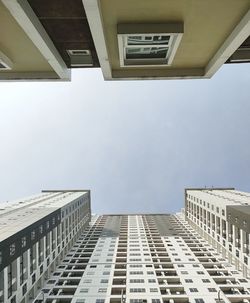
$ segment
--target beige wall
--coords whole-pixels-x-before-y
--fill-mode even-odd
[[[250,0],[211,0],[207,1],[203,0],[127,0],[101,0],[100,5],[103,21],[104,32],[109,55],[109,59],[111,66],[113,72],[120,76],[123,71],[130,70],[125,72],[128,76],[132,74],[136,76],[141,73],[137,71],[143,68],[135,67],[121,68],[119,61],[117,37],[117,32],[116,28],[118,23],[148,23],[146,22],[159,23],[175,22],[184,21],[184,34],[171,67],[166,66],[156,69],[153,73],[157,77],[157,71],[161,70],[160,74],[164,76],[164,70],[175,69],[184,69],[199,68],[197,74],[202,73],[202,70],[213,56],[250,7]],[[147,70],[153,68],[147,67]]]
[[[46,60],[41,54],[37,48],[28,37],[9,12],[5,7],[0,0],[0,49],[13,63],[13,70],[3,71],[1,69],[0,73],[7,73],[14,72],[12,73],[23,72],[25,73],[30,72],[53,72],[53,70]]]

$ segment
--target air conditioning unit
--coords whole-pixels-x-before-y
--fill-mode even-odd
[[[84,49],[70,49],[72,50],[67,50],[67,52],[70,58],[70,63],[71,67],[80,67],[89,66],[93,66],[93,63],[91,54],[90,50]]]

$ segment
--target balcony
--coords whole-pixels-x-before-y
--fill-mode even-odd
[[[171,285],[171,286],[176,285],[182,285],[179,278],[174,278],[170,279],[158,279],[158,282],[160,286],[164,286],[162,285],[166,286]]]
[[[218,277],[219,275],[219,277],[222,276],[228,276],[232,275],[230,274],[226,271],[208,271],[208,273],[212,276]]]
[[[240,283],[234,280],[236,279],[228,277],[228,279],[226,279],[222,277],[223,278],[214,278],[214,282],[215,280],[216,284],[221,285],[239,285]]]
[[[111,291],[111,295],[117,295],[122,296],[122,294],[125,295],[126,293],[126,287],[118,287],[120,288],[116,287],[118,288],[112,288]]]
[[[114,276],[125,277],[126,277],[126,271],[114,271]]]
[[[157,271],[156,274],[157,277],[167,276],[165,277],[170,276],[177,276],[177,275],[176,271]]]
[[[113,279],[112,285],[126,285],[126,279]]]
[[[57,287],[53,288],[50,294],[52,295],[50,296],[73,296],[75,293],[77,287],[66,287],[64,286],[63,288]]]
[[[170,296],[174,295],[177,296],[186,295],[186,293],[183,287],[168,287],[164,288],[160,287],[160,289],[161,295],[166,296],[166,295]]]
[[[242,287],[238,286],[234,287],[221,287],[221,289],[225,295],[230,296],[228,295],[233,296],[242,296],[247,299],[250,299],[250,291],[247,290]]]

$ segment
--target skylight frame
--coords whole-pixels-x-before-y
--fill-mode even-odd
[[[183,23],[169,23],[165,24],[118,24],[117,30],[119,57],[120,66],[128,68],[131,67],[165,67],[171,65],[181,40],[184,30]],[[131,59],[126,58],[127,54],[127,49],[138,48],[168,48],[165,58],[139,58]],[[156,42],[154,43],[144,44],[137,43],[139,44],[132,45],[128,43],[128,38],[132,36],[136,36],[141,37],[145,40],[146,36],[154,37],[155,36],[170,36],[168,43],[162,44]],[[154,42],[153,38],[151,41]]]

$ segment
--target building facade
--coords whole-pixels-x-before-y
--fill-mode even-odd
[[[69,250],[74,244],[90,221],[90,191],[43,191],[42,193],[26,198],[1,206],[0,213],[0,303],[10,303],[29,302],[33,301],[44,282],[61,262]]]
[[[185,194],[185,214],[187,222],[205,239],[225,257],[229,259],[229,262],[236,266],[237,270],[243,271],[244,276],[250,277],[250,194],[248,193],[238,191],[231,188],[209,188],[205,189],[186,189]]]
[[[243,248],[249,233],[245,228],[250,223],[249,216],[246,206],[248,194],[230,189],[185,189],[185,209],[175,214],[136,214],[92,215],[90,222],[90,196],[88,191],[46,191],[30,199],[20,201],[9,209],[2,210],[1,225],[25,214],[35,222],[29,222],[31,228],[5,229],[5,239],[12,232],[12,241],[1,240],[1,262],[2,266],[0,275],[1,289],[1,302],[44,303],[197,303],[250,303],[250,282],[249,265],[244,262],[244,254],[249,255],[249,251],[243,253]],[[224,238],[222,227],[226,224],[232,226],[233,243],[240,243],[238,260],[234,244],[231,251],[229,237]],[[218,225],[219,219],[211,213],[209,221],[198,206],[209,203],[209,209],[221,214],[219,230]],[[20,254],[18,246],[23,244],[26,235],[26,250]],[[203,232],[206,223],[211,230],[207,235]],[[31,243],[34,230],[37,238]],[[222,238],[219,246],[217,234]],[[17,225],[22,227],[21,222],[28,221],[23,219]],[[37,220],[38,213],[42,221]],[[238,225],[233,222],[238,218]],[[213,229],[213,222],[218,221]],[[235,240],[241,235],[240,241]],[[44,216],[45,212],[51,217]],[[223,239],[227,241],[223,246]]]
[[[174,215],[166,214],[111,215],[93,216],[90,226],[86,229],[62,262],[51,276],[34,302],[39,303],[43,302],[52,303],[64,302],[79,303],[168,303],[188,303],[227,302],[246,303],[250,302],[250,276],[232,264],[228,258],[221,253],[192,227],[185,217],[185,211]]]

